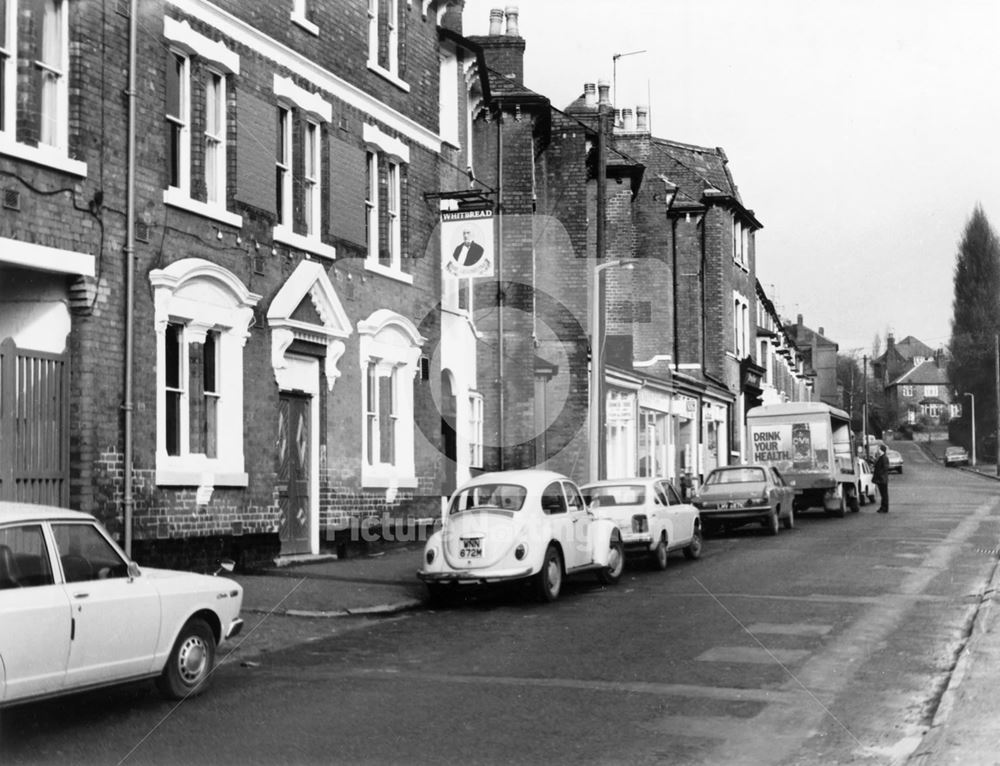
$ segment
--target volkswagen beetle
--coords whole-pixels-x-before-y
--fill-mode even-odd
[[[460,487],[452,496],[443,517],[441,529],[435,532],[425,544],[423,565],[417,574],[427,585],[432,600],[443,600],[463,587],[522,580],[530,582],[541,601],[553,601],[559,597],[564,576],[585,572],[594,572],[602,583],[611,584],[620,578],[624,563],[624,550],[620,533],[614,521],[598,518],[588,510],[578,487],[564,475],[545,470],[517,470],[483,474]]]

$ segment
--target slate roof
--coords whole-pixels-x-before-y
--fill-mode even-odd
[[[703,206],[703,198],[714,193],[732,197],[742,206],[741,198],[727,166],[727,158],[723,149],[702,147],[659,138],[653,138],[650,162],[658,165],[657,159],[662,160],[667,167],[665,175],[679,187],[674,207]]]
[[[786,331],[795,341],[800,346],[810,347],[815,339],[817,346],[838,347],[838,344],[810,328],[804,325],[799,325],[798,322],[786,322],[785,327]]]
[[[932,361],[926,361],[911,368],[889,384],[890,386],[907,385],[937,385],[946,386],[951,385],[946,372]]]

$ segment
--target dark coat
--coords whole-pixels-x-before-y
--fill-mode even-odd
[[[471,266],[477,264],[484,254],[484,248],[476,242],[471,242],[469,246],[468,254],[464,264],[459,260],[461,255],[462,245],[457,246],[453,253],[453,260],[457,262],[459,266]]]
[[[873,468],[873,476],[872,480],[877,484],[888,484],[889,464],[887,454],[883,451],[875,461]]]

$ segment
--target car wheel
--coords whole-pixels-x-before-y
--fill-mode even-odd
[[[621,577],[624,569],[625,558],[624,551],[624,545],[616,530],[611,541],[608,560],[610,565],[598,571],[598,580],[603,584],[608,585],[617,583]]]
[[[535,586],[536,594],[542,602],[552,602],[558,599],[561,589],[563,573],[561,556],[557,548],[550,544],[546,551],[540,571],[535,576]]]
[[[703,539],[701,527],[697,524],[694,528],[692,538],[689,544],[683,550],[684,556],[690,560],[695,560],[701,557],[703,545]]]
[[[663,533],[654,549],[651,552],[651,562],[656,569],[662,571],[667,569],[669,557],[665,533]]]
[[[206,622],[198,618],[192,618],[183,627],[176,641],[161,675],[157,680],[158,689],[166,697],[172,699],[182,699],[199,694],[205,690],[209,684],[215,660],[216,642],[213,632]]]
[[[782,519],[783,525],[786,530],[790,530],[794,528],[794,514],[790,512]]]
[[[843,493],[841,493],[839,500],[839,505],[835,510],[827,512],[838,518],[842,518],[846,516],[846,501]]]
[[[780,530],[779,512],[776,508],[761,522],[768,535],[775,536],[779,534]]]

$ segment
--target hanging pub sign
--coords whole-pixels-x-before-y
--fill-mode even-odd
[[[447,271],[455,276],[464,278],[493,276],[495,256],[493,214],[493,209],[442,211],[441,220],[442,263]]]

